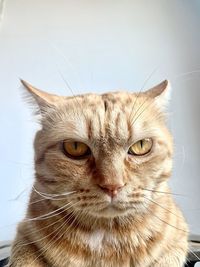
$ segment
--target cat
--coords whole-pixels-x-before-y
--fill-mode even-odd
[[[170,95],[171,88],[168,81],[164,81],[146,92],[133,93],[127,92],[111,92],[100,95],[94,94],[87,94],[70,97],[63,97],[47,93],[32,86],[26,82],[22,81],[40,116],[41,129],[37,132],[34,143],[35,155],[35,178],[25,219],[19,224],[16,237],[13,243],[11,255],[8,266],[15,267],[132,267],[182,267],[186,261],[188,246],[188,227],[180,210],[175,203],[168,185],[168,180],[172,173],[173,139],[166,125],[166,110]]]

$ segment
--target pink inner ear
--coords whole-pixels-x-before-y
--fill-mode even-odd
[[[50,94],[39,89],[38,89],[27,82],[21,79],[22,80],[20,80],[23,85],[28,91],[35,99],[38,103],[39,105],[42,104],[46,103],[49,104],[54,104],[55,102],[58,98],[59,97],[53,94]]]
[[[165,80],[156,86],[145,92],[146,95],[153,99],[154,99],[154,103],[156,106],[160,111],[165,113],[166,112],[166,108],[168,105],[170,97],[170,91],[171,93],[170,87],[171,89],[169,81]]]
[[[158,96],[162,94],[169,86],[169,82],[168,80],[164,80],[164,81],[152,88],[145,92],[148,95],[153,98]]]

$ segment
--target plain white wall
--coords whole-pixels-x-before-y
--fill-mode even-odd
[[[191,232],[200,234],[200,180],[199,176],[200,170],[199,152],[200,146],[199,136],[200,130],[200,104],[199,76],[200,62],[200,1],[172,0],[133,1],[105,0],[100,1],[92,0],[61,0],[19,1],[6,0],[0,28],[0,150],[0,240],[13,238],[16,224],[24,215],[28,193],[31,187],[33,172],[32,160],[33,158],[32,141],[37,126],[26,103],[22,100],[19,77],[23,78],[42,89],[64,95],[73,94],[63,81],[62,74],[67,81],[75,94],[89,92],[102,92],[122,88],[132,91],[140,90],[147,78],[152,75],[145,85],[146,89],[166,78],[171,80],[173,88],[169,124],[173,132],[176,144],[174,174],[171,183],[173,192],[186,195],[177,197],[177,201],[183,209],[191,228]]]

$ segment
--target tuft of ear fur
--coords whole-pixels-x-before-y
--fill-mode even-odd
[[[169,81],[168,80],[164,80],[164,81],[152,88],[145,92],[145,94],[154,99],[156,105],[161,111],[165,111],[170,99],[171,91],[171,86]]]
[[[21,82],[28,93],[28,98],[31,103],[34,102],[34,103],[36,102],[39,108],[40,112],[42,112],[46,110],[48,108],[50,108],[54,106],[59,97],[57,95],[51,94],[50,94],[39,89],[38,89],[27,82],[21,79],[20,80]]]
[[[50,105],[50,106],[55,104],[55,103],[58,98],[58,96],[53,94],[50,94],[39,89],[38,89],[27,82],[21,79],[22,80],[20,80],[23,85],[27,90],[34,98],[40,107],[41,106]]]

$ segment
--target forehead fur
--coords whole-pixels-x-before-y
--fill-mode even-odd
[[[152,98],[145,94],[136,95],[136,93],[120,92],[114,92],[100,95],[94,94],[89,94],[73,97],[59,97],[54,106],[47,108],[42,120],[43,129],[49,132],[49,135],[54,139],[61,140],[64,138],[74,139],[86,142],[93,140],[94,141],[113,141],[122,143],[132,142],[138,139],[161,134],[161,128],[165,128],[165,119],[163,112],[160,111]]]
[[[23,81],[22,82],[32,99],[36,101],[40,111],[41,117],[42,131],[45,136],[44,143],[50,142],[57,142],[61,140],[68,139],[80,141],[87,143],[109,143],[117,143],[120,145],[129,144],[143,138],[150,137],[157,137],[162,138],[167,132],[165,124],[165,115],[164,106],[169,98],[169,83],[165,81],[151,89],[145,92],[140,93],[120,92],[112,92],[99,95],[97,94],[86,94],[69,97],[53,95],[40,90]]]

